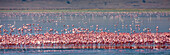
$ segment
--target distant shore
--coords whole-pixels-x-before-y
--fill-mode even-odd
[[[58,10],[0,10],[0,12],[170,12],[170,9],[60,9]]]

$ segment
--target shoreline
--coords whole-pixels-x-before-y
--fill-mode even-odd
[[[118,12],[122,13],[123,12],[170,12],[170,9],[66,9],[60,10],[61,9],[57,10],[0,10],[0,12],[41,12],[39,13],[43,12],[41,13],[46,12],[55,12],[53,13],[62,12],[100,12],[107,13]]]

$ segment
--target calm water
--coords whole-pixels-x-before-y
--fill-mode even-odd
[[[96,25],[99,25],[99,29],[103,29],[103,31],[108,32],[114,32],[120,30],[120,32],[126,32],[128,33],[133,32],[130,29],[134,30],[136,32],[147,32],[146,29],[146,28],[150,28],[151,29],[150,31],[154,33],[156,32],[156,28],[157,26],[159,27],[159,31],[157,32],[170,32],[170,13],[153,13],[155,12],[151,13],[0,13],[0,24],[5,26],[0,30],[6,29],[9,30],[11,26],[14,26],[16,28],[19,28],[23,26],[23,24],[39,24],[39,26],[41,26],[42,31],[38,32],[34,31],[32,33],[30,32],[24,32],[23,35],[26,34],[34,34],[43,33],[47,32],[51,27],[60,33],[69,33],[67,32],[62,32],[60,31],[66,29],[70,30],[74,28],[78,28],[82,27],[85,28],[89,28],[89,30],[93,30],[95,31],[96,27]],[[160,55],[169,55],[170,50],[168,49],[1,49],[0,52],[0,54],[4,55],[13,54],[26,55],[24,54],[33,55],[37,55],[45,54],[43,55],[54,54],[59,54],[64,55],[62,54],[68,55],[66,54],[73,55],[81,55],[79,54],[88,55],[105,55],[103,54],[112,55],[143,55],[147,54]],[[18,33],[17,29],[15,29],[13,33],[11,34],[18,34]],[[140,25],[140,27],[136,27],[135,25]],[[5,34],[2,31],[1,35]],[[71,27],[67,27],[68,24]],[[34,26],[31,26],[32,30]],[[100,32],[101,31],[96,31],[96,32]],[[62,26],[65,25],[65,27]],[[74,27],[71,26],[74,25]],[[132,25],[131,27],[129,26]],[[5,32],[8,33],[10,32]],[[54,33],[56,32],[51,32]],[[127,28],[126,26],[127,24]]]
[[[130,29],[135,30],[137,32],[146,32],[145,28],[150,28],[151,30],[151,32],[156,32],[156,26],[160,27],[158,32],[169,32],[170,24],[170,13],[140,13],[142,14],[136,13],[0,13],[0,24],[6,26],[2,28],[9,29],[9,24],[14,25],[14,27],[19,28],[23,26],[23,24],[39,24],[39,26],[42,26],[42,30],[44,30],[38,33],[43,33],[52,28],[56,30],[60,32],[58,33],[63,33],[60,31],[66,29],[70,30],[74,28],[80,28],[78,27],[88,28],[95,31],[96,24],[97,25],[99,25],[99,29],[104,29],[102,30],[107,32],[109,29],[111,33],[112,32],[119,30],[121,31],[119,32],[126,32],[130,33],[131,32]],[[138,28],[134,26],[136,25],[140,25],[140,27]],[[70,26],[68,29],[67,26],[68,25]],[[70,25],[74,25],[74,27],[70,27],[72,26]],[[14,34],[18,33],[16,32],[12,33]],[[64,24],[66,27],[63,27]],[[129,25],[132,25],[130,28]],[[32,33],[35,34],[35,32]],[[17,30],[16,28],[15,31]],[[126,26],[127,24],[127,28]],[[98,30],[97,32],[99,32]],[[3,34],[2,32],[1,34]],[[122,26],[123,25],[125,26]]]
[[[169,55],[170,53],[169,54],[170,50],[168,49],[1,49],[0,52],[2,55],[10,55],[8,54],[17,55],[28,55],[26,54],[31,55],[50,55],[48,54],[53,55]]]

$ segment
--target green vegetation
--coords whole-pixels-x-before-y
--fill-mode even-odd
[[[71,10],[0,10],[0,12],[170,12],[170,9],[73,9]]]

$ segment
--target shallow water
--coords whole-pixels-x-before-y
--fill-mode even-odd
[[[124,32],[129,33],[133,32],[129,29],[131,29],[138,33],[141,32],[147,32],[146,28],[150,28],[152,33],[156,33],[156,29],[157,25],[159,27],[159,31],[157,32],[170,32],[170,13],[0,13],[0,24],[6,26],[1,28],[1,30],[5,29],[9,30],[10,28],[10,26],[14,25],[14,27],[19,28],[23,26],[23,24],[36,24],[34,25],[39,24],[39,26],[42,26],[42,31],[36,32],[38,31],[28,32],[24,31],[23,35],[26,34],[33,34],[49,32],[47,31],[51,28],[52,28],[56,30],[60,33],[69,33],[67,32],[62,32],[60,31],[66,29],[70,30],[74,28],[78,28],[81,27],[85,28],[89,28],[89,30],[94,30],[95,32],[96,26],[97,25],[99,25],[99,29],[103,29],[103,31],[108,32],[108,30],[110,30],[109,32],[114,32],[120,30],[120,32]],[[0,54],[5,55],[11,54],[18,55],[27,55],[25,54],[32,55],[45,55],[52,54],[57,55],[55,54],[68,55],[81,55],[79,54],[86,55],[147,55],[145,54],[154,55],[169,55],[170,50],[168,49],[0,49]],[[18,32],[16,28],[12,34],[18,34]],[[140,25],[140,27],[136,27],[135,25]],[[1,32],[1,36],[2,35],[5,33]],[[32,25],[31,28],[33,29],[34,26]],[[68,24],[71,27],[67,27]],[[98,29],[96,32],[100,32]],[[128,25],[132,25],[131,27]],[[54,33],[56,32],[52,32],[50,33]],[[65,27],[62,26],[65,25]],[[74,25],[74,27],[71,26]],[[10,32],[5,32],[8,33]],[[126,26],[127,24],[127,28]]]
[[[5,26],[6,27],[2,27],[1,31],[4,28],[8,30],[10,25],[7,24],[10,24],[15,26],[13,27],[19,28],[23,26],[23,24],[40,24],[38,25],[43,27],[41,32],[35,32],[33,31],[32,34],[39,33],[43,33],[47,32],[51,27],[60,33],[64,33],[60,31],[66,29],[70,30],[74,28],[78,28],[81,27],[85,28],[89,28],[90,32],[91,30],[95,31],[96,27],[96,25],[99,25],[99,29],[103,29],[103,31],[108,32],[108,29],[110,32],[114,32],[120,30],[120,32],[124,32],[128,33],[133,32],[129,30],[131,29],[138,33],[141,32],[147,32],[146,28],[150,28],[150,31],[155,33],[156,32],[156,28],[157,26],[159,27],[159,31],[157,32],[170,32],[169,27],[170,29],[170,13],[135,13],[0,13],[0,24]],[[17,33],[17,29],[15,29],[16,32],[13,32],[13,34],[17,34]],[[140,25],[140,27],[135,27],[135,25]],[[67,26],[68,25],[71,27],[67,28]],[[33,29],[33,25],[32,25],[32,29]],[[62,26],[65,25],[65,27]],[[71,26],[74,25],[74,27]],[[3,34],[3,33],[4,32],[0,33]],[[101,31],[96,31],[99,32]],[[127,24],[127,28],[126,26]],[[131,28],[130,26],[131,24]],[[8,31],[7,33],[9,33]],[[125,26],[122,26],[123,25]],[[27,33],[28,35],[28,32]]]
[[[168,49],[1,49],[0,52],[2,55],[10,55],[8,54],[17,55],[50,55],[48,54],[53,55],[169,55],[170,53],[169,54],[170,50]]]

